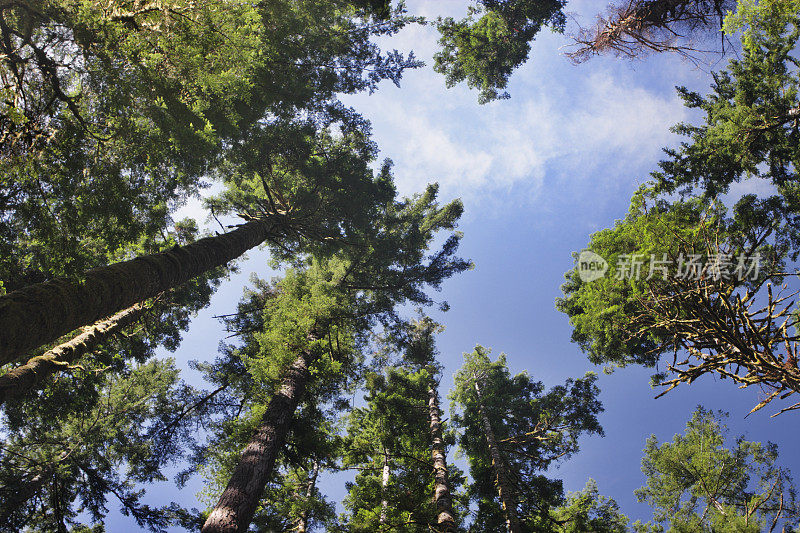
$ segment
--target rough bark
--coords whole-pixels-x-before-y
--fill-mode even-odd
[[[288,369],[277,392],[271,400],[263,416],[261,424],[243,453],[240,460],[218,502],[202,528],[202,533],[241,533],[247,531],[258,503],[271,476],[277,457],[289,431],[292,417],[305,390],[310,376],[309,367],[314,357],[312,353],[302,352]]]
[[[381,510],[379,518],[379,523],[381,526],[386,525],[388,513],[388,501],[386,496],[390,475],[389,454],[384,446],[384,457],[382,474],[381,487],[382,497],[381,506]]]
[[[27,352],[54,340],[82,326],[89,325],[133,305],[186,282],[214,268],[224,265],[265,241],[276,228],[276,222],[269,219],[248,222],[225,234],[204,238],[185,246],[90,270],[83,281],[60,279],[32,285],[0,297],[0,364],[8,363]]]
[[[441,418],[439,405],[438,392],[433,381],[429,388],[429,415],[432,446],[432,457],[434,468],[435,483],[434,488],[434,500],[437,512],[437,531],[444,533],[452,533],[456,532],[455,516],[452,506],[452,498],[450,490],[446,460],[446,450],[442,435]]]
[[[509,533],[523,533],[524,531],[517,515],[517,504],[516,497],[505,462],[502,456],[492,427],[486,412],[480,387],[476,379],[474,386],[477,394],[479,412],[481,417],[494,471],[496,476],[496,483],[501,503],[506,519],[506,523]]]
[[[307,483],[305,497],[306,502],[309,502],[312,497],[319,471],[319,462],[314,459]],[[301,512],[297,528],[298,533],[306,533],[308,529],[308,523],[309,515],[307,505]]]
[[[140,319],[144,312],[145,308],[143,304],[136,304],[105,320],[97,323],[85,329],[81,334],[43,354],[30,359],[27,363],[19,367],[15,368],[0,376],[0,404],[10,399],[16,398],[37,387],[49,376],[72,363],[88,353],[97,345],[113,336]]]

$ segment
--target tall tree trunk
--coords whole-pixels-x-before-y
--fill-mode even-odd
[[[53,486],[50,493],[51,507],[55,518],[57,530],[58,533],[69,533],[64,518],[64,509],[65,505],[62,499],[58,476],[54,476],[52,482]]]
[[[49,376],[90,352],[97,344],[108,339],[128,326],[139,320],[144,313],[145,308],[143,304],[138,303],[106,320],[97,323],[85,329],[83,333],[43,354],[31,359],[25,364],[10,371],[0,377],[0,404],[10,399],[19,397],[39,385]]]
[[[308,503],[312,497],[319,471],[319,462],[315,459],[312,464],[312,468],[308,478],[305,495],[306,505],[301,512],[297,528],[298,533],[307,533],[309,515],[308,510]]]
[[[432,457],[434,468],[435,483],[434,488],[434,500],[437,511],[437,517],[438,531],[442,533],[452,533],[456,532],[455,516],[452,506],[452,498],[449,485],[446,457],[446,451],[442,435],[441,418],[438,395],[435,381],[432,378],[428,391],[429,397],[429,415],[432,444]]]
[[[27,352],[54,340],[82,326],[88,325],[181,284],[219,266],[224,265],[265,241],[278,225],[274,220],[249,221],[231,232],[201,239],[185,246],[90,270],[83,281],[60,279],[32,285],[0,297],[0,364],[8,363]]]
[[[382,527],[386,524],[388,515],[388,507],[387,490],[390,476],[389,453],[384,445],[384,455],[381,485],[382,500],[381,503],[381,510],[379,518],[379,523]]]
[[[258,503],[271,476],[276,459],[289,431],[292,417],[306,388],[310,376],[309,367],[315,357],[313,353],[303,351],[285,373],[280,388],[271,400],[262,418],[261,424],[245,449],[240,460],[218,502],[202,528],[202,533],[242,533],[247,531]]]
[[[492,427],[486,412],[480,387],[477,378],[474,385],[477,394],[479,411],[482,420],[496,478],[498,492],[506,519],[506,524],[509,533],[523,533],[522,525],[517,515],[517,504],[515,494],[505,462],[502,456]]]

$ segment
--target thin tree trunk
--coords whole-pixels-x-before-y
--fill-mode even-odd
[[[446,460],[446,451],[442,435],[441,419],[438,395],[435,383],[432,378],[428,391],[429,397],[429,415],[432,444],[432,457],[434,468],[435,483],[434,488],[434,500],[437,511],[437,517],[438,531],[442,533],[452,533],[456,531],[455,516],[452,506],[452,498],[450,490]]]
[[[523,533],[522,525],[517,515],[517,503],[505,462],[500,452],[494,432],[486,413],[480,388],[477,379],[474,385],[478,399],[479,412],[481,416],[488,445],[492,461],[492,465],[495,472],[498,492],[506,519],[507,528],[509,533]]]
[[[69,533],[64,520],[64,515],[63,502],[61,497],[59,485],[59,480],[56,475],[53,479],[53,487],[50,494],[51,504],[52,510],[54,514],[58,533]]]
[[[108,339],[128,326],[139,320],[144,313],[145,308],[143,304],[136,304],[106,320],[99,322],[88,328],[84,332],[67,342],[62,344],[39,356],[30,359],[27,363],[0,376],[0,404],[10,399],[19,397],[39,385],[49,376],[90,352],[97,344]]]
[[[387,491],[390,475],[389,454],[384,446],[384,457],[382,474],[381,487],[382,497],[381,506],[381,510],[379,518],[379,523],[382,527],[386,524],[388,515],[388,506]]]
[[[319,462],[315,459],[312,464],[312,468],[309,474],[306,490],[305,499],[306,504],[300,515],[297,528],[298,533],[307,533],[309,515],[308,510],[308,503],[312,497],[319,471]]]
[[[282,381],[281,387],[271,400],[263,416],[261,424],[243,453],[240,460],[218,502],[202,528],[202,533],[242,533],[247,531],[258,503],[271,476],[276,459],[289,431],[292,417],[306,388],[310,376],[309,367],[314,357],[312,353],[303,352],[288,369]]]
[[[265,241],[276,228],[276,222],[269,220],[249,221],[231,232],[201,239],[185,246],[90,270],[83,281],[60,279],[32,285],[0,297],[0,364],[8,363],[27,352],[54,340],[82,326],[88,325],[181,284],[215,268],[224,265]]]

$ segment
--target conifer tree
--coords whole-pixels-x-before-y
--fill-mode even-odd
[[[0,450],[0,530],[69,531],[86,518],[101,526],[111,505],[119,506],[122,514],[132,516],[140,526],[160,532],[173,518],[169,506],[157,508],[142,503],[142,485],[164,479],[163,468],[179,457],[181,450],[164,431],[164,421],[172,418],[174,407],[195,393],[179,383],[177,370],[171,360],[155,360],[122,372],[104,372],[76,383],[66,380],[54,384],[35,402],[26,402],[5,413],[7,435]]]
[[[408,201],[396,201],[388,163],[376,176],[367,166],[373,155],[374,146],[359,131],[335,140],[323,132],[309,138],[308,128],[302,128],[283,140],[292,143],[281,163],[273,153],[273,161],[263,164],[270,156],[263,152],[269,145],[257,144],[245,153],[263,167],[258,171],[246,166],[231,172],[230,191],[211,204],[222,210],[238,211],[247,222],[232,231],[167,251],[92,270],[81,282],[58,280],[30,286],[0,297],[0,361],[10,361],[26,350],[51,341],[81,325],[87,325],[138,302],[180,285],[198,276],[224,265],[267,240],[272,241],[275,256],[292,259],[303,253],[330,253],[344,246],[352,248],[349,253],[372,256],[371,247],[384,246],[378,253],[390,253],[392,234],[378,233],[381,227],[392,227],[402,211],[421,211],[442,226],[453,227],[461,212],[460,201],[441,207],[436,204],[436,187],[429,187],[423,195]],[[417,240],[426,234],[425,228],[412,229],[409,236]],[[458,238],[454,237],[444,247],[453,248]],[[373,283],[365,279],[366,287]]]
[[[440,40],[441,50],[436,53],[434,70],[445,75],[447,86],[451,87],[465,80],[470,87],[479,90],[479,102],[484,103],[497,99],[510,98],[505,90],[511,73],[528,59],[531,43],[543,26],[548,25],[556,31],[563,31],[567,19],[562,9],[566,2],[562,0],[533,1],[529,0],[477,0],[469,9],[468,16],[458,21],[450,17],[438,19],[436,24],[441,36]]]
[[[169,225],[168,214],[189,195],[196,194],[203,180],[226,158],[225,152],[263,124],[284,122],[298,116],[329,117],[348,113],[334,95],[374,89],[382,78],[398,81],[404,69],[419,63],[396,52],[383,54],[372,40],[373,36],[392,34],[411,20],[398,8],[375,20],[371,9],[344,1],[291,3],[277,0],[255,4],[238,0],[140,2],[49,0],[40,3],[16,2],[0,6],[0,87],[0,132],[2,180],[0,186],[0,277],[8,292],[55,277],[79,278],[88,269],[121,260],[113,255],[122,246],[156,236]]]
[[[0,277],[6,291],[29,290],[0,303],[0,358],[4,363],[81,326],[90,325],[233,259],[270,236],[282,236],[286,226],[249,224],[247,238],[224,236],[218,246],[192,247],[189,254],[174,253],[104,270],[87,275],[86,271],[137,256],[128,246],[154,238],[169,225],[169,213],[198,190],[201,178],[220,171],[220,163],[235,159],[229,151],[245,142],[275,142],[260,148],[261,160],[287,157],[275,129],[308,141],[308,130],[343,122],[364,130],[366,124],[337,101],[334,95],[373,89],[382,78],[398,81],[404,69],[418,64],[398,53],[382,54],[371,38],[393,33],[410,21],[399,8],[374,20],[375,6],[356,6],[348,2],[266,3],[197,3],[180,0],[143,5],[136,9],[123,2],[80,2],[50,0],[37,8],[19,2],[2,7],[3,82],[2,137],[16,146],[2,162],[4,179],[0,185]],[[5,351],[19,319],[40,338]],[[346,212],[356,213],[358,205],[337,205],[338,223]],[[48,316],[68,315],[66,321],[51,331]],[[300,218],[320,212],[319,196]],[[37,311],[21,305],[20,300],[46,305]],[[61,277],[71,280],[39,287],[35,284]],[[322,193],[326,186],[318,181],[306,190]],[[281,207],[299,215],[299,201]],[[278,188],[272,199],[287,200],[285,191]],[[360,191],[358,184],[345,180],[343,187]],[[327,240],[338,236],[316,226]],[[307,121],[302,133],[290,124]],[[82,318],[73,315],[82,307],[88,310]],[[376,206],[364,197],[367,212]],[[388,198],[377,192],[379,205]],[[274,171],[286,173],[285,165]]]
[[[137,304],[87,328],[75,336],[39,355],[33,357],[19,365],[8,368],[0,378],[0,404],[27,395],[46,386],[50,377],[62,371],[77,371],[86,372],[91,368],[108,370],[113,367],[118,370],[124,367],[126,358],[142,362],[152,355],[157,347],[162,346],[171,351],[177,349],[181,339],[181,331],[187,328],[191,317],[200,309],[208,304],[211,296],[227,271],[221,267],[174,290],[156,297],[145,305]],[[174,230],[168,233],[162,248],[196,240],[197,227],[193,220],[186,219],[177,224]]]
[[[757,15],[745,9],[735,20],[743,30],[744,58],[731,61],[728,70],[716,75],[712,93],[706,96],[680,89],[686,105],[706,112],[703,125],[680,124],[676,130],[689,138],[680,148],[666,151],[669,156],[652,176],[652,183],[635,193],[628,216],[612,228],[593,234],[589,248],[610,264],[606,277],[584,283],[576,269],[570,272],[557,307],[569,316],[574,328],[573,337],[596,363],[655,365],[663,354],[674,354],[666,372],[655,375],[655,382],[671,388],[714,372],[745,386],[764,385],[772,391],[754,410],[781,396],[785,398],[800,390],[800,374],[797,369],[794,305],[786,292],[779,289],[787,278],[785,266],[796,260],[800,243],[796,176],[798,149],[796,121],[798,76],[792,54],[800,34],[797,14],[779,2],[762,5]],[[734,207],[727,209],[721,200],[734,183],[753,178],[768,180],[775,189],[766,195],[747,194],[725,200]],[[784,409],[797,409],[795,402]]]
[[[455,376],[455,386],[451,393],[454,424],[461,430],[459,445],[468,458],[473,482],[470,490],[479,507],[472,528],[476,531],[500,531],[507,528],[511,533],[533,531],[554,526],[549,512],[564,501],[561,481],[546,478],[541,472],[557,461],[567,458],[578,451],[578,437],[584,433],[603,433],[596,416],[603,410],[597,396],[596,375],[589,373],[583,378],[573,379],[546,392],[542,383],[533,381],[524,373],[512,377],[508,370],[504,353],[495,361],[491,361],[488,350],[478,345],[473,352],[465,355],[465,363]]]
[[[568,494],[565,503],[552,511],[551,518],[552,528],[543,530],[558,533],[581,533],[590,531],[594,533],[626,533],[630,531],[628,517],[622,514],[616,501],[599,494],[597,484],[593,479],[589,479],[583,490]]]
[[[358,470],[355,481],[349,484],[345,505],[349,512],[342,517],[342,531],[398,530],[403,531],[457,531],[455,507],[456,489],[464,481],[459,469],[447,465],[446,457],[450,436],[445,434],[438,402],[438,383],[441,370],[437,362],[434,334],[444,329],[428,317],[406,324],[401,330],[382,339],[374,363],[375,368],[366,378],[366,405],[353,410],[348,417],[348,434],[345,440],[344,468]]]
[[[457,520],[454,509],[454,489],[450,480],[452,476],[448,468],[447,459],[447,443],[445,439],[438,391],[442,369],[436,359],[438,354],[435,344],[434,334],[443,331],[443,327],[426,316],[410,324],[410,339],[404,355],[405,361],[415,367],[426,371],[429,379],[427,395],[428,419],[430,434],[431,457],[433,461],[434,477],[434,491],[433,498],[436,508],[435,529],[444,533],[457,532]]]
[[[430,380],[429,374],[424,370],[414,372],[400,367],[387,367],[384,372],[367,375],[365,407],[356,409],[349,415],[344,466],[358,470],[354,483],[349,483],[345,506],[349,512],[344,521],[344,530],[356,532],[383,531],[421,532],[437,526],[437,514],[433,496],[434,472],[430,457],[430,439],[426,413],[425,399]]]
[[[676,434],[671,442],[659,443],[654,435],[647,440],[642,468],[647,484],[636,491],[636,497],[654,508],[654,523],[634,524],[637,531],[662,531],[665,524],[671,531],[724,532],[749,532],[772,531],[781,526],[783,531],[795,529],[800,521],[800,509],[796,500],[795,488],[790,474],[777,463],[778,454],[777,445],[748,441],[741,436],[731,443],[724,423],[725,413],[716,413],[698,407],[687,424],[685,434]]]
[[[257,427],[217,504],[203,527],[204,532],[231,531],[245,527],[250,523],[258,501],[271,475],[280,450],[291,427],[291,417],[310,385],[312,367],[322,364],[322,356],[327,353],[337,376],[336,366],[352,364],[356,344],[377,321],[390,327],[399,321],[394,307],[400,303],[430,304],[431,300],[423,291],[427,284],[436,287],[446,278],[469,267],[469,263],[453,256],[458,243],[458,236],[451,236],[439,252],[425,261],[424,254],[438,230],[451,230],[460,210],[450,205],[440,209],[434,204],[435,188],[428,193],[395,206],[375,231],[376,238],[352,258],[315,262],[308,271],[294,273],[283,281],[274,296],[265,300],[260,333],[252,337],[258,344],[254,379],[255,386],[267,376],[280,377],[280,382],[262,413]],[[318,369],[315,374],[325,374]]]

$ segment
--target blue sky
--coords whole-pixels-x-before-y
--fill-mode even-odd
[[[634,62],[599,57],[576,67],[563,56],[566,37],[544,31],[535,41],[530,60],[513,75],[509,88],[511,99],[478,106],[477,93],[461,86],[449,90],[431,67],[437,39],[433,29],[415,26],[382,43],[386,49],[413,50],[429,66],[405,74],[400,88],[384,82],[376,93],[343,99],[371,120],[382,157],[393,158],[398,189],[405,194],[421,191],[427,182],[440,182],[442,201],[458,197],[465,201],[465,214],[459,229],[464,232],[462,255],[473,260],[477,268],[449,281],[436,299],[449,301],[451,311],[431,314],[448,329],[437,340],[445,370],[440,393],[445,397],[465,353],[477,343],[507,353],[513,372],[525,372],[551,386],[590,370],[598,371],[570,340],[571,326],[553,306],[565,273],[573,264],[571,253],[585,247],[591,232],[607,227],[626,213],[631,195],[656,167],[662,148],[679,142],[669,127],[678,122],[698,118],[683,107],[673,87],[681,84],[705,93],[710,83],[709,67],[703,70],[675,56],[661,55]],[[663,441],[682,431],[696,404],[730,412],[729,425],[734,435],[745,434],[751,440],[772,441],[780,445],[781,464],[800,474],[800,459],[792,452],[800,434],[794,413],[770,420],[771,407],[743,419],[762,396],[757,389],[741,390],[729,382],[707,377],[656,400],[648,382],[652,370],[630,367],[599,378],[605,410],[600,419],[607,435],[582,439],[580,453],[551,473],[563,479],[567,490],[580,490],[589,477],[596,479],[602,494],[615,498],[632,520],[651,518],[650,509],[634,500],[633,491],[645,482],[639,466],[646,437],[653,434]],[[222,286],[209,307],[197,316],[175,356],[182,368],[191,359],[213,359],[224,333],[212,316],[233,311],[251,271],[268,278],[267,254],[257,251],[241,264],[241,273]],[[149,501],[163,503],[174,500],[192,507],[201,480],[195,480],[182,492],[169,482],[150,490]],[[408,2],[410,12],[431,17],[464,13],[466,1]],[[567,9],[587,25],[602,2],[574,0]],[[327,477],[321,486],[334,501],[344,496],[342,476]],[[132,529],[132,521],[115,516],[108,531]],[[195,201],[179,212],[204,218]],[[757,184],[743,183],[733,194],[758,188]]]

